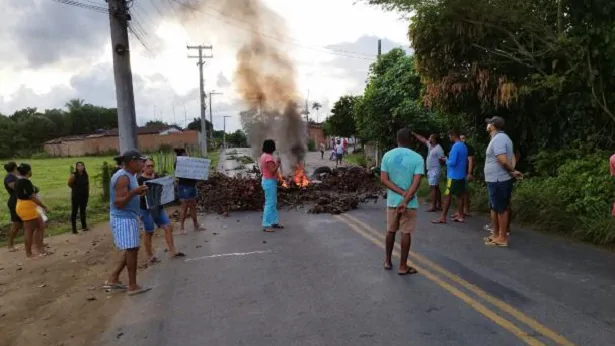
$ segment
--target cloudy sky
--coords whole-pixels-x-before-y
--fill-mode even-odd
[[[196,0],[134,0],[132,25],[140,40],[134,35],[130,36],[134,88],[138,123],[143,124],[149,120],[160,120],[181,125],[199,115],[198,100],[198,70],[195,60],[188,59],[186,45],[213,45],[213,58],[207,60],[205,68],[205,90],[223,93],[212,98],[214,126],[222,130],[222,117],[227,115],[227,131],[240,128],[238,113],[246,108],[235,92],[233,84],[237,50],[242,44],[239,33],[255,33],[262,29],[250,27],[243,21],[223,11],[211,0],[197,10],[182,5]],[[0,34],[0,113],[8,114],[25,107],[35,107],[39,109],[60,108],[71,98],[82,98],[88,103],[110,107],[116,107],[109,34],[109,21],[106,14],[49,0],[0,0],[0,22],[4,24]],[[384,53],[395,47],[409,48],[406,36],[408,22],[399,15],[363,5],[355,0],[261,0],[285,21],[283,34],[268,35],[263,27],[264,39],[288,53],[295,65],[297,85],[300,93],[311,102],[320,102],[324,107],[314,117],[321,121],[327,116],[330,107],[342,94],[359,94],[363,89],[369,66],[377,52],[377,39],[381,38]],[[82,4],[105,7],[105,0],[73,0]]]

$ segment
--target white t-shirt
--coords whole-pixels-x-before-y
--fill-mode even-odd
[[[344,148],[342,144],[340,143],[341,144],[336,144],[335,149],[337,154],[343,154],[344,150]]]

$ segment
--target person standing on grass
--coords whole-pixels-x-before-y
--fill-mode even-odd
[[[340,140],[338,140],[335,146],[336,158],[336,168],[338,165],[342,165],[342,163],[344,152],[344,147]]]
[[[387,270],[392,270],[392,253],[395,241],[396,232],[400,231],[402,235],[400,263],[398,270],[399,275],[416,274],[417,270],[407,264],[411,243],[411,237],[416,225],[417,210],[419,206],[417,197],[415,195],[420,185],[421,179],[424,173],[424,164],[422,156],[410,149],[411,139],[411,132],[406,129],[400,129],[397,134],[398,148],[388,151],[382,158],[380,178],[382,183],[388,188],[387,195],[387,225],[385,263],[383,267]]]
[[[432,220],[432,223],[439,224],[447,224],[447,214],[451,205],[453,196],[457,197],[459,203],[458,208],[458,215],[463,214],[463,196],[467,187],[466,179],[467,171],[467,148],[459,138],[459,133],[455,130],[449,130],[449,139],[454,143],[449,156],[448,159],[444,158],[447,166],[447,182],[445,194],[446,195],[446,199],[440,219]],[[464,218],[459,216],[453,219],[453,221],[458,222],[464,222]]]
[[[485,245],[490,246],[504,247],[508,246],[508,231],[510,223],[510,201],[512,193],[514,179],[522,179],[523,175],[513,167],[514,154],[512,141],[509,137],[503,130],[505,124],[504,119],[496,116],[486,120],[487,128],[491,138],[490,142],[487,148],[484,172],[488,190],[493,236],[485,238]]]
[[[20,176],[15,182],[14,185],[15,194],[17,199],[16,208],[16,212],[19,218],[23,220],[25,232],[25,251],[28,258],[33,258],[32,247],[34,245],[38,257],[52,254],[45,251],[44,238],[45,223],[39,209],[48,211],[47,207],[39,198],[37,194],[38,190],[32,183],[30,179],[32,175],[32,170],[30,165],[23,163],[16,168]]]
[[[144,242],[145,248],[151,264],[155,264],[160,262],[154,255],[152,240],[153,235],[157,227],[163,229],[165,233],[165,240],[170,257],[175,258],[185,257],[185,253],[177,252],[174,244],[173,231],[170,221],[164,210],[163,206],[159,206],[155,211],[148,209],[145,196],[142,196],[140,202],[140,216],[145,232]],[[141,174],[137,180],[140,186],[146,185],[146,182],[160,177],[156,174],[154,161],[149,158],[145,160]]]
[[[425,211],[428,212],[434,212],[442,210],[442,200],[440,187],[441,171],[441,165],[440,160],[445,156],[444,151],[441,145],[439,136],[435,134],[430,135],[428,139],[414,132],[412,133],[416,138],[427,146],[428,150],[426,161],[428,182],[430,189],[430,199],[432,203],[431,208]]]
[[[123,252],[122,258],[108,280],[105,283],[104,287],[108,289],[127,289],[129,295],[144,293],[151,289],[137,285],[137,271],[139,244],[139,227],[138,220],[140,212],[140,197],[147,192],[147,186],[139,186],[136,175],[141,171],[145,158],[137,151],[132,150],[124,153],[123,158],[124,167],[112,176],[110,186],[110,225],[116,247]],[[118,278],[125,267],[127,268],[129,281],[128,286],[123,285]]]
[[[72,208],[71,215],[72,234],[78,234],[76,224],[77,212],[79,212],[82,231],[88,231],[86,219],[86,212],[89,196],[89,178],[84,162],[77,162],[75,166],[75,172],[71,173],[68,181],[68,185],[71,189],[71,204]]]
[[[178,191],[180,202],[180,234],[186,234],[185,227],[185,220],[189,212],[193,223],[194,230],[197,231],[202,230],[197,218],[197,209],[196,211],[197,203],[198,191],[196,186],[197,180],[185,178],[178,178]],[[176,149],[176,156],[188,156],[185,149]],[[177,166],[177,159],[174,164],[174,170]]]
[[[470,197],[469,184],[473,179],[473,172],[475,165],[474,157],[475,155],[475,151],[473,147],[466,141],[467,137],[463,133],[460,137],[461,142],[462,142],[466,145],[468,156],[467,170],[466,183],[466,190],[462,198],[463,200],[463,212],[460,216],[458,212],[453,215],[453,218],[459,218],[463,219],[469,215],[470,205]]]
[[[265,197],[262,222],[263,231],[268,232],[273,232],[277,229],[283,229],[284,227],[279,224],[279,219],[277,207],[277,195],[278,173],[281,163],[280,158],[275,159],[273,154],[276,150],[276,146],[274,140],[268,139],[263,142],[262,153],[259,159],[259,166],[262,176],[262,187]]]
[[[17,171],[17,164],[11,161],[4,165],[4,167],[7,173],[4,180],[4,186],[9,196],[7,203],[11,220],[11,225],[7,239],[7,247],[10,252],[15,252],[14,241],[23,225],[22,221],[16,213],[16,209],[17,199],[15,191],[15,183],[18,179],[19,175]]]

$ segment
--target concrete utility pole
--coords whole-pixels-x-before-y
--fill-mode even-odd
[[[222,93],[219,93],[214,90],[209,92],[209,108],[210,122],[212,125],[212,127],[210,132],[210,136],[212,143],[213,141],[213,137],[214,129],[212,111],[212,96],[215,95],[222,95]]]
[[[206,106],[205,102],[206,94],[204,90],[204,84],[203,71],[204,59],[213,57],[212,55],[206,56],[203,55],[203,50],[206,49],[210,50],[214,47],[210,46],[206,46],[201,45],[197,46],[187,46],[187,50],[198,50],[198,56],[189,56],[189,58],[198,58],[197,66],[199,66],[200,80],[200,96],[201,118],[201,149],[203,157],[206,157],[207,153],[208,145],[207,139],[206,120]]]
[[[380,164],[380,157],[379,144],[380,143],[376,142],[376,156],[375,160],[376,162],[376,166],[379,166]],[[377,56],[378,60],[380,59],[381,55],[381,39],[378,39],[377,52]]]
[[[223,149],[226,149],[227,145],[226,144],[226,118],[230,118],[232,116],[223,116]]]
[[[119,143],[120,152],[131,150],[138,149],[137,129],[133,85],[130,58],[130,54],[128,34],[128,23],[130,16],[126,0],[108,0],[111,40],[113,59],[114,78],[115,82],[118,119]]]

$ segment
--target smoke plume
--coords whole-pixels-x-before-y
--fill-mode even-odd
[[[191,3],[193,15],[199,16],[199,12],[215,10],[220,14],[244,25],[241,29],[231,26],[220,26],[219,30],[228,31],[235,39],[240,38],[241,43],[236,54],[237,65],[233,80],[234,87],[246,105],[248,111],[241,113],[241,120],[255,154],[260,154],[260,149],[264,139],[270,138],[276,141],[278,152],[289,162],[292,169],[304,158],[306,151],[306,129],[297,102],[299,98],[296,86],[296,77],[294,63],[288,54],[274,38],[286,31],[283,18],[270,9],[259,0],[203,0]]]

